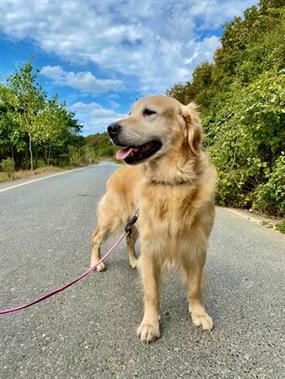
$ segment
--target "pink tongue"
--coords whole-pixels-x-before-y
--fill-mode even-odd
[[[116,154],[116,159],[121,160],[125,159],[126,157],[130,155],[133,150],[133,148],[124,148],[126,149],[119,150]]]

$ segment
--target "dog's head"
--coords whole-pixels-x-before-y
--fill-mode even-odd
[[[194,105],[191,103],[186,106],[174,99],[166,96],[150,96],[138,100],[133,105],[128,117],[110,125],[108,128],[109,135],[114,144],[124,148],[116,153],[117,159],[123,160],[129,164],[135,164],[151,160],[158,159],[171,151],[181,149],[186,153],[196,156],[200,154],[200,147],[202,134],[200,120]]]

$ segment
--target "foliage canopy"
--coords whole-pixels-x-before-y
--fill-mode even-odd
[[[184,84],[178,83],[166,93],[184,103],[194,100],[199,104],[205,132],[205,145],[219,172],[219,182],[217,198],[219,204],[252,208],[285,218],[285,55],[285,5],[283,0],[261,0],[258,5],[245,10],[243,19],[238,16],[225,25],[220,48],[216,51],[213,63],[204,63],[198,66],[194,72],[192,80]]]

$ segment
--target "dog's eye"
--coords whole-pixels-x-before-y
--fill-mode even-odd
[[[146,108],[145,110],[144,108],[143,115],[144,116],[148,116],[158,113],[156,111]]]

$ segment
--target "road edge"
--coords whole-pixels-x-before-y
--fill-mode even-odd
[[[19,179],[19,181],[16,181],[18,183],[2,188],[0,186],[0,193],[8,191],[19,187],[33,183],[39,181],[47,179],[53,177],[69,173],[77,171],[86,169],[87,167],[96,166],[94,165],[89,165],[91,166],[86,166],[74,169],[66,170],[52,174],[42,174],[44,175],[39,177],[38,175],[25,179]],[[22,182],[19,183],[19,182],[20,181]],[[6,182],[5,182],[6,184],[8,183]]]
[[[233,214],[234,214],[249,221],[259,224],[268,229],[270,229],[282,235],[284,235],[284,233],[283,233],[276,228],[276,226],[281,220],[281,219],[257,213],[251,213],[250,211],[240,208],[223,207],[223,206],[216,205],[216,207],[227,210]]]

